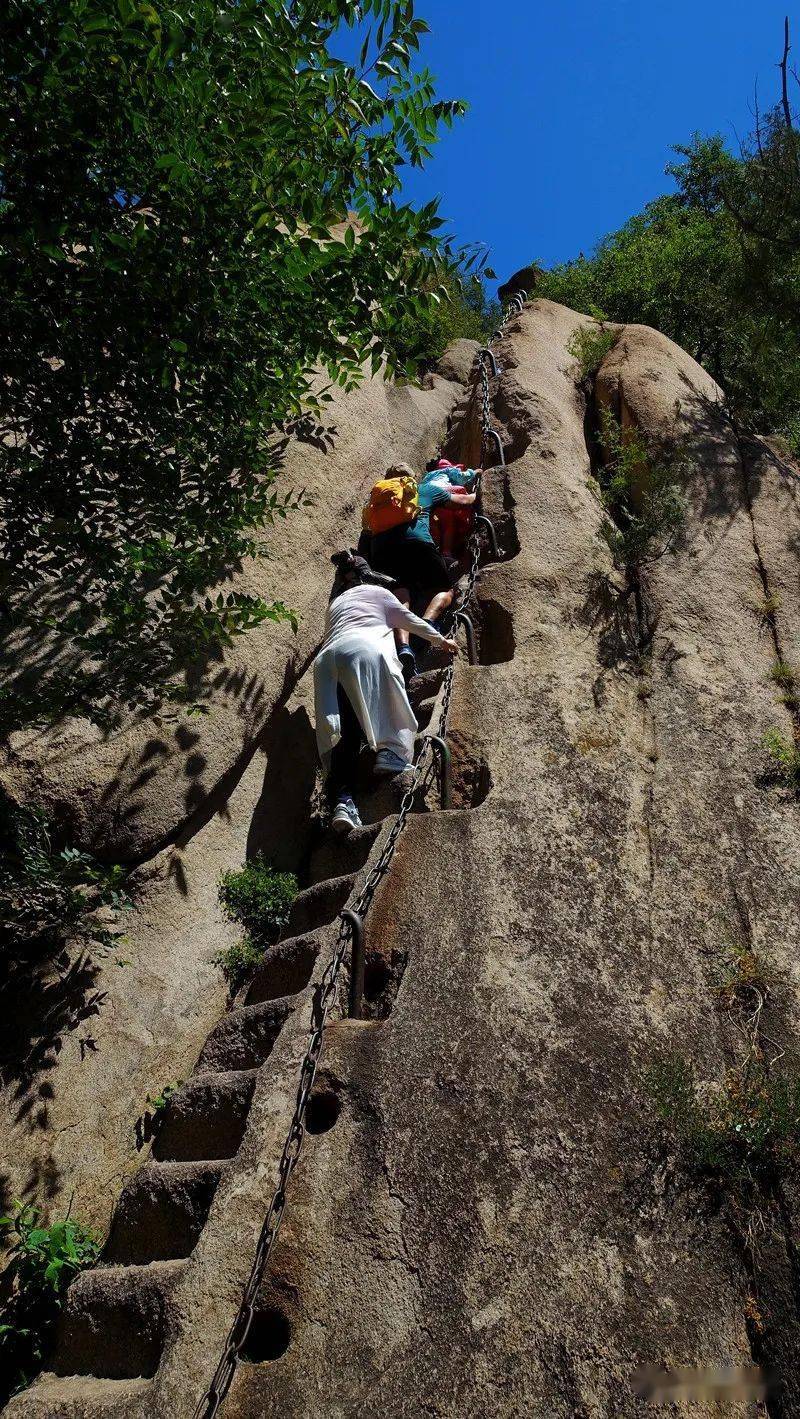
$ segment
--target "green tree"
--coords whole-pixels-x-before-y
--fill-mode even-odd
[[[721,137],[696,137],[690,146],[677,149],[678,160],[666,169],[676,179],[677,191],[655,200],[617,232],[603,239],[594,254],[540,273],[536,291],[586,312],[600,305],[611,320],[652,324],[687,349],[723,386],[733,415],[744,428],[785,433],[800,451],[800,140],[780,107],[760,121],[756,132],[737,155],[728,151]]]
[[[292,618],[282,601],[208,590],[236,569],[245,555],[265,552],[262,533],[302,496],[275,486],[285,438],[323,419],[331,385],[354,386],[365,360],[396,365],[395,332],[410,312],[428,316],[443,255],[452,260],[433,202],[416,211],[398,198],[402,166],[424,163],[441,122],[450,123],[464,105],[436,99],[432,77],[415,59],[426,24],[415,16],[413,0],[175,0],[170,7],[130,0],[10,0],[0,47],[0,464],[0,589],[8,636],[0,728],[50,720],[69,710],[112,725],[127,708],[153,708],[165,696],[193,703],[202,697],[204,665],[230,640],[265,619]],[[348,29],[357,33],[358,63],[335,55]]]
[[[401,318],[392,337],[393,352],[398,363],[409,372],[430,369],[442,355],[450,342],[461,337],[485,343],[499,322],[501,311],[500,303],[490,298],[481,275],[470,276],[456,263],[451,263],[450,268],[429,282],[427,292],[429,302],[426,309],[414,309]],[[482,275],[490,276],[495,274],[485,267]]]

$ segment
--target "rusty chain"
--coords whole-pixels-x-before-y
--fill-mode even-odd
[[[301,1066],[293,1115],[283,1146],[278,1167],[278,1179],[257,1243],[253,1261],[236,1316],[228,1333],[223,1353],[210,1384],[193,1412],[193,1419],[215,1419],[233,1380],[239,1356],[247,1340],[255,1312],[256,1297],[283,1218],[288,1185],[300,1155],[305,1132],[305,1115],[317,1072],[327,1020],[336,997],[339,978],[353,935],[352,921],[340,915],[336,947],[314,994],[310,1029]],[[363,918],[391,864],[400,837],[413,808],[420,787],[425,788],[434,765],[431,737],[425,734],[420,741],[396,817],[378,857],[350,911]],[[492,433],[488,363],[495,374],[499,372],[489,345],[502,336],[509,318],[522,312],[526,292],[515,293],[496,331],[477,355],[481,382],[481,465],[473,489],[479,496],[487,447]],[[469,562],[466,580],[452,612],[462,610],[472,598],[479,573],[481,548],[480,529],[474,528],[468,544]],[[455,665],[452,661],[445,670],[439,725],[440,735],[446,732],[452,695]]]
[[[527,293],[523,291],[513,296],[496,331],[492,335],[486,346],[477,352],[481,389],[480,423],[481,427],[481,466],[474,485],[474,490],[479,499],[487,452],[493,434],[496,438],[491,422],[491,406],[489,365],[494,376],[501,373],[489,345],[503,336],[507,323],[512,316],[521,313]],[[481,540],[480,528],[476,523],[468,543],[468,569],[465,583],[460,590],[452,611],[454,617],[472,601],[480,570]],[[444,737],[447,729],[454,682],[455,666],[453,662],[445,669],[441,710],[439,721],[439,733]]]

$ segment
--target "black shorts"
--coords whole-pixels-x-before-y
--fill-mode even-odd
[[[392,577],[410,591],[438,592],[451,590],[454,583],[447,563],[434,543],[409,535],[406,525],[372,536],[369,560],[373,569]]]

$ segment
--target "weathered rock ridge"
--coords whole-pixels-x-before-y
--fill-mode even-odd
[[[318,1121],[306,1142],[249,1346],[223,1410],[232,1419],[291,1414],[313,1419],[361,1414],[598,1419],[651,1412],[631,1381],[641,1366],[766,1364],[777,1374],[770,1416],[800,1413],[794,1184],[786,1183],[781,1214],[767,1215],[758,1269],[748,1263],[723,1202],[691,1184],[658,1127],[643,1079],[657,1049],[671,1046],[692,1059],[703,1080],[721,1079],[739,1042],[713,991],[720,950],[733,938],[757,946],[779,981],[768,1025],[777,1046],[791,1053],[798,1032],[800,849],[797,802],[761,777],[763,732],[794,727],[769,678],[774,659],[800,657],[798,475],[764,444],[736,437],[711,379],[673,343],[645,327],[626,327],[597,375],[595,396],[660,444],[687,452],[687,520],[675,549],[647,571],[651,645],[645,664],[623,659],[615,642],[617,584],[589,480],[591,414],[567,345],[583,317],[539,300],[508,325],[491,400],[509,466],[486,474],[485,505],[502,530],[505,560],[482,569],[477,608],[481,664],[457,664],[451,726],[458,806],[413,816],[368,922],[370,1020],[331,1023],[317,1087]],[[376,799],[366,830],[336,850],[303,839],[313,775],[308,670],[266,718],[265,739],[199,834],[158,859],[127,950],[147,984],[102,1037],[104,1111],[119,1110],[117,1131],[101,1128],[87,1088],[76,1100],[56,1157],[65,1191],[77,1182],[75,1210],[90,1211],[132,1165],[118,1142],[137,1090],[196,1067],[173,1107],[162,1149],[122,1193],[105,1264],[73,1286],[52,1372],[7,1407],[14,1419],[108,1415],[189,1419],[223,1349],[276,1176],[276,1164],[292,1110],[312,991],[333,950],[336,913],[357,891],[392,822]],[[283,846],[307,875],[286,942],[227,1016],[208,963],[221,930],[212,905],[217,870],[248,848]],[[358,477],[340,450],[325,474],[336,539],[346,542],[378,452],[365,453]],[[477,398],[448,386],[438,423],[452,410],[448,449],[473,460],[479,447]],[[319,609],[327,582],[327,531],[320,525],[302,568],[312,606]],[[403,443],[399,427],[390,452],[419,458],[440,432],[430,411]],[[753,606],[775,591],[781,595],[771,627]],[[694,1404],[695,1415],[716,1413],[712,1399]],[[729,1412],[753,1415],[754,1404],[741,1399]],[[170,992],[169,1022],[155,996]],[[118,1035],[126,1063],[114,1072]]]

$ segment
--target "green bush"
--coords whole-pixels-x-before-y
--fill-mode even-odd
[[[402,317],[392,337],[392,352],[395,363],[408,374],[423,372],[430,369],[442,355],[449,344],[457,338],[472,339],[484,344],[498,324],[501,314],[500,303],[489,299],[482,278],[466,276],[456,268],[452,268],[441,281],[430,285],[427,292],[428,302],[424,309],[409,307],[408,313]]]
[[[733,1186],[757,1182],[763,1185],[800,1163],[800,1076],[786,1072],[769,1072],[757,1055],[748,1068],[729,1070],[722,1086],[700,1099],[691,1063],[671,1053],[658,1059],[649,1070],[646,1083],[659,1115],[670,1128],[684,1152],[687,1164],[695,1170],[716,1175],[722,1181]]]
[[[618,333],[601,323],[588,327],[579,327],[574,333],[567,345],[567,352],[576,359],[579,365],[581,380],[596,374],[605,357],[617,342]]]
[[[749,943],[733,939],[721,953],[714,989],[715,996],[728,1011],[740,1018],[752,1018],[754,1012],[765,1004],[771,993],[772,974],[761,958]]]
[[[171,1097],[181,1085],[183,1081],[179,1080],[174,1083],[165,1084],[156,1095],[147,1094],[145,1102],[146,1108],[153,1116],[159,1116],[165,1111]]]
[[[788,738],[776,728],[770,728],[763,737],[762,745],[767,755],[770,773],[774,777],[796,792],[800,791],[800,743],[797,738]]]
[[[246,978],[260,963],[268,946],[276,940],[287,924],[292,903],[298,891],[297,877],[291,872],[277,872],[259,855],[241,869],[224,873],[219,883],[219,898],[226,915],[244,928],[244,938],[214,957],[235,992]]]
[[[3,1378],[0,1382],[0,1402],[27,1384],[40,1367],[51,1339],[55,1322],[65,1291],[76,1274],[97,1262],[101,1244],[85,1226],[68,1218],[43,1227],[37,1209],[16,1201],[14,1214],[0,1218],[0,1226],[8,1237],[14,1238],[7,1278],[11,1283],[11,1289],[0,1314],[0,1352],[4,1355]]]
[[[219,897],[227,916],[241,924],[252,937],[269,943],[274,940],[287,923],[291,905],[298,890],[297,878],[293,873],[276,871],[259,855],[241,869],[224,873],[220,880]]]
[[[215,955],[214,963],[219,966],[229,985],[232,994],[236,994],[238,990],[263,961],[267,947],[265,943],[255,941],[246,935],[236,943]]]
[[[623,430],[611,410],[603,409],[601,413],[601,445],[604,459],[597,486],[602,505],[608,515],[601,525],[600,532],[609,547],[616,566],[632,571],[659,558],[670,548],[686,514],[685,498],[676,480],[680,460],[667,461],[653,458],[641,433],[635,428]]]
[[[108,947],[116,938],[106,923],[97,920],[98,909],[125,910],[131,903],[125,888],[126,869],[119,865],[103,865],[89,854],[72,847],[56,847],[52,827],[41,810],[31,807],[18,807],[0,793],[0,917],[4,924],[2,939],[6,954],[12,961],[35,952],[39,954],[58,951],[69,938]]]

